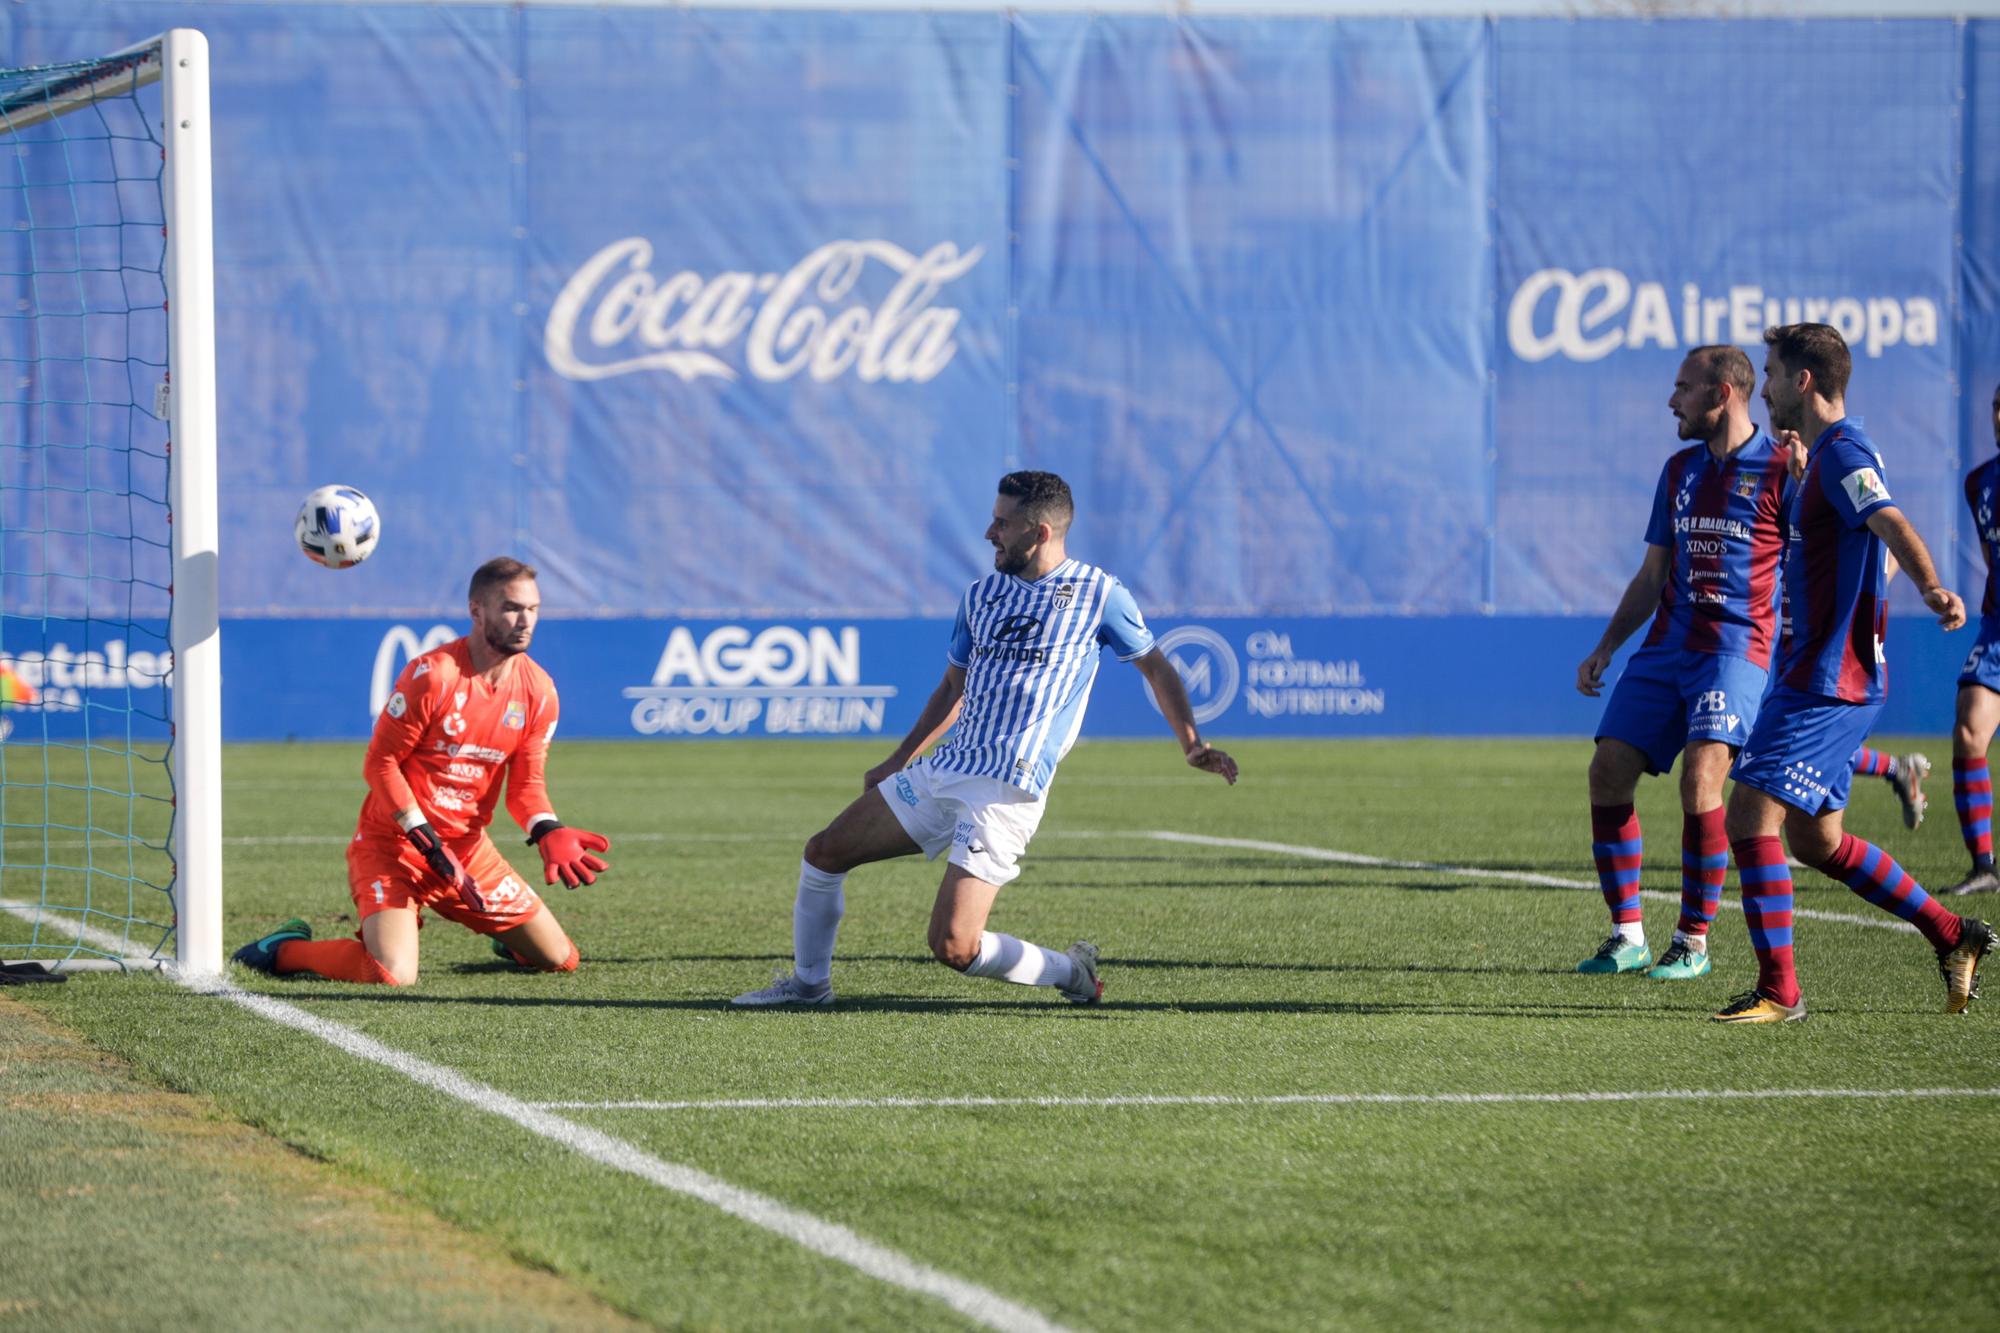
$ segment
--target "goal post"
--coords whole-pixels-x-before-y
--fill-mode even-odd
[[[207,39],[196,29],[172,29],[160,37],[164,117],[165,284],[168,300],[170,487],[174,576],[171,597],[171,643],[174,663],[172,764],[176,795],[174,895],[178,967],[187,974],[221,972],[221,722],[217,472],[209,61]]]
[[[0,72],[0,759],[0,959],[66,970],[172,967],[194,975],[222,970],[219,572],[208,42],[198,30],[174,29],[105,57]]]

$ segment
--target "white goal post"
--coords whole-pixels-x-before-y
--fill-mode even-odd
[[[222,971],[221,720],[209,46],[202,32],[179,27],[104,57],[0,73],[0,146],[12,147],[20,169],[1,189],[12,245],[0,279],[13,299],[0,334],[0,366],[10,386],[0,409],[0,693],[9,707],[0,736],[0,961],[26,958],[56,971],[169,967],[194,975]],[[38,480],[51,494],[36,508],[19,503]],[[168,651],[133,651],[149,633]]]

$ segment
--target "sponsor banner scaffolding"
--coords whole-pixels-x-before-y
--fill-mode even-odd
[[[2000,373],[2000,27],[1982,21],[1528,20],[709,10],[679,7],[294,3],[195,6],[215,52],[223,614],[266,654],[234,656],[233,707],[252,697],[276,711],[229,720],[232,735],[347,734],[369,693],[309,718],[324,667],[293,674],[275,626],[330,644],[406,626],[384,663],[461,617],[470,568],[503,551],[538,565],[555,646],[587,631],[636,656],[589,735],[872,734],[921,704],[932,650],[914,626],[943,619],[992,554],[983,539],[998,475],[1021,466],[1061,471],[1079,501],[1071,550],[1119,576],[1161,625],[1225,635],[1236,672],[1226,725],[1268,731],[1589,728],[1542,661],[1580,656],[1638,564],[1654,479],[1678,441],[1664,401],[1690,347],[1733,342],[1760,364],[1766,324],[1821,319],[1842,329],[1856,354],[1849,404],[1884,450],[1884,484],[1969,594],[1984,571],[1957,480],[1993,446],[1989,400]],[[53,618],[8,628],[0,653],[43,651],[86,594],[41,567],[91,568],[93,533],[28,450],[2,449],[6,610]],[[10,64],[112,48],[159,25],[155,0],[21,0],[0,14]],[[377,499],[385,536],[368,564],[333,575],[294,553],[289,518],[310,487],[353,484]],[[1523,709],[1471,709],[1439,661],[1468,642]],[[92,426],[89,405],[25,380],[2,412]],[[1109,675],[1100,708],[1143,731],[1145,702]],[[1226,656],[1194,635],[1176,650],[1221,686]],[[1772,107],[1798,108],[1808,142],[1770,134]],[[1290,637],[1291,658],[1253,652],[1257,631]],[[1364,624],[1383,663],[1340,648]]]

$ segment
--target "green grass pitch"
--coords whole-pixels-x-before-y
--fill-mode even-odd
[[[1590,881],[1582,741],[1241,742],[1239,787],[1187,771],[1167,742],[1082,744],[1065,764],[1022,877],[1001,896],[993,926],[1059,949],[1082,937],[1102,946],[1105,1004],[1078,1010],[1049,992],[963,978],[928,960],[923,933],[939,867],[914,858],[850,875],[832,1012],[732,1013],[722,1003],[789,964],[790,906],[800,844],[853,794],[878,745],[559,744],[550,783],[564,818],[611,835],[613,871],[595,888],[549,895],[585,957],[574,976],[518,975],[448,922],[427,926],[420,985],[401,991],[238,975],[236,981],[534,1104],[846,1098],[854,1106],[559,1110],[561,1116],[804,1211],[1075,1328],[1532,1327],[1635,1323],[1703,1327],[1964,1327],[2000,1318],[2000,995],[1950,1019],[1929,949],[1914,935],[1835,920],[1799,921],[1799,963],[1811,1019],[1782,1027],[1724,1028],[1703,1020],[1755,976],[1741,915],[1726,906],[1714,932],[1715,974],[1690,984],[1572,974],[1607,930],[1595,891],[1154,839],[1157,830]],[[951,1310],[232,1006],[155,979],[94,977],[12,992],[165,1085],[184,1090],[640,1319],[675,1328],[971,1327]],[[323,935],[352,931],[341,853],[361,796],[358,746],[244,746],[227,751],[227,921],[232,945],[296,913]],[[1963,873],[1941,744],[1931,817],[1912,834],[1880,781],[1860,780],[1848,822],[1934,886]],[[1677,891],[1680,819],[1671,780],[1643,785],[1647,889]],[[1639,1100],[1407,1100],[1427,1095],[1720,1091],[1896,1094]],[[1799,872],[1799,907],[1859,919],[1881,914],[1814,872]],[[124,1263],[115,1226],[47,1249],[77,1265]],[[0,1197],[0,1234],[61,1218]],[[1245,1098],[1228,1104],[1090,1105],[1092,1097]],[[497,841],[538,882],[539,864],[503,815]],[[1387,1093],[1405,1101],[1277,1103],[1254,1098]],[[1646,902],[1655,950],[1669,938],[1674,906]],[[881,1105],[982,1096],[1046,1105]]]

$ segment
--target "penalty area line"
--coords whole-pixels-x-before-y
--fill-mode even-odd
[[[1063,1327],[1037,1311],[969,1281],[928,1266],[844,1227],[691,1167],[662,1159],[620,1138],[557,1116],[551,1110],[513,1097],[460,1072],[391,1047],[356,1030],[267,995],[241,989],[220,976],[183,974],[171,969],[166,974],[191,992],[226,1001],[266,1020],[313,1037],[349,1055],[384,1068],[610,1168],[703,1203],[885,1283],[939,1301],[978,1324],[1002,1333],[1066,1333]],[[76,937],[122,953],[127,942],[78,920]]]
[[[1414,870],[1457,877],[1599,892],[1599,885],[1593,882],[1534,873],[1432,862],[1378,857],[1333,849],[1258,840],[1201,835],[1168,830],[1138,830],[1123,834],[1106,834],[1097,836],[1124,836],[1155,841],[1253,851],[1370,868]],[[1866,917],[1794,906],[1793,917],[1916,934],[1915,926],[1890,916]],[[1680,904],[1680,894],[1658,890],[1640,890],[1641,898]],[[1721,906],[1741,912],[1741,901],[1725,896]]]
[[[540,1109],[669,1111],[1018,1108],[1039,1109],[1095,1108],[1349,1106],[1464,1106],[1531,1104],[1583,1104],[1756,1100],[1888,1100],[1958,1098],[2000,1099],[2000,1087],[1876,1089],[1828,1088],[1619,1090],[1572,1092],[1227,1094],[1141,1094],[1094,1097],[999,1097],[749,1098],[692,1100],[553,1101],[532,1103]]]

